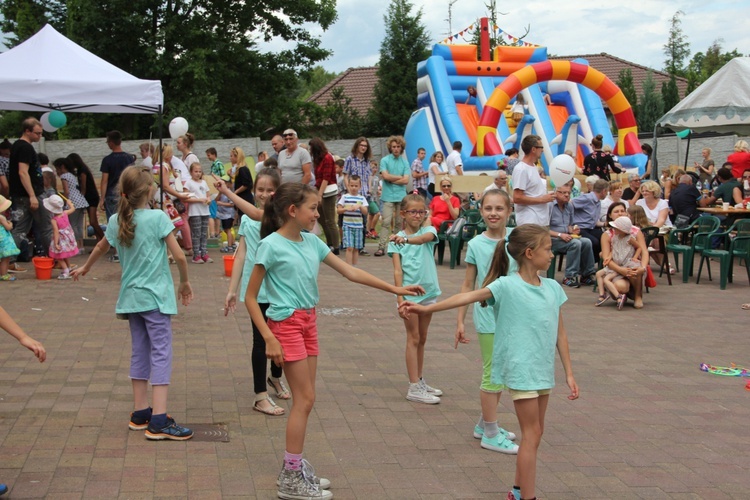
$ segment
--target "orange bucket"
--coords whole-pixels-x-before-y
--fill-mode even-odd
[[[35,268],[36,276],[37,280],[50,280],[51,278],[52,270],[54,266],[54,259],[46,257],[34,257],[32,260]]]
[[[223,256],[225,276],[230,277],[232,276],[232,270],[234,263],[235,258],[234,255],[226,255],[224,256]]]

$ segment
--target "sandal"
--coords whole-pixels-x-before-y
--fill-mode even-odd
[[[279,406],[266,394],[265,396],[255,400],[253,407],[254,410],[267,415],[276,416],[280,416],[285,413],[285,409]],[[267,401],[271,406],[267,408],[263,408],[258,405],[263,401]]]
[[[596,307],[600,306],[610,299],[610,295],[608,294],[600,294],[595,304]]]
[[[617,304],[617,306],[618,310],[622,310],[625,304],[627,299],[627,295],[623,294],[621,294],[618,299]]]
[[[385,252],[383,249],[378,249],[373,255],[376,257],[384,256]]]
[[[744,303],[746,304],[742,304],[741,309],[746,310],[750,310],[750,303]]]
[[[278,379],[278,388],[274,382],[273,382],[271,377],[267,377],[267,383],[275,392],[278,399],[287,400],[291,398],[290,392],[281,379]]]

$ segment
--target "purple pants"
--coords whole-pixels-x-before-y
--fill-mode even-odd
[[[172,367],[172,339],[171,316],[163,314],[158,310],[154,310],[146,312],[129,313],[128,317],[132,340],[132,348],[130,374],[130,379],[143,380],[150,380],[152,385],[169,385]]]

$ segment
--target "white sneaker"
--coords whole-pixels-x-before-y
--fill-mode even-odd
[[[406,396],[406,400],[428,404],[436,404],[440,403],[440,398],[429,393],[422,387],[420,383],[413,383],[415,384],[410,384],[410,386]]]
[[[421,378],[419,382],[419,383],[424,390],[430,394],[436,396],[441,396],[443,395],[443,391],[433,387],[429,386],[424,380],[424,378]]]

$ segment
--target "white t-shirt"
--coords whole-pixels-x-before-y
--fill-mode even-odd
[[[646,203],[645,199],[640,199],[636,201],[636,206],[641,206],[644,210],[649,221],[650,225],[655,225],[657,221],[659,216],[659,212],[664,209],[668,209],[668,201],[661,199],[659,200],[654,210],[649,209]],[[662,227],[672,227],[672,223],[668,215]]]
[[[281,183],[294,182],[301,182],[303,176],[302,165],[306,164],[310,164],[310,169],[312,173],[312,162],[311,157],[308,151],[301,147],[297,147],[291,154],[288,150],[281,151],[278,158],[278,167],[282,174]],[[314,175],[311,181],[314,187]]]
[[[428,184],[435,184],[435,175],[432,169],[434,166],[437,167],[438,172],[445,173],[447,169],[444,163],[439,164],[435,162],[431,162],[429,166]]]
[[[173,156],[170,162],[174,171],[179,173],[180,178],[184,185],[187,181],[191,180],[191,176],[188,168],[183,161],[175,156]]]
[[[518,189],[522,190],[525,195],[531,197],[540,197],[547,194],[547,187],[546,182],[539,174],[537,167],[530,165],[521,160],[515,167],[513,172],[512,181],[514,190]],[[549,226],[550,221],[548,204],[544,203],[538,204],[528,205],[517,203],[514,206],[516,213],[516,219],[517,225],[528,224],[530,223],[545,226]]]
[[[460,152],[453,150],[448,156],[445,161],[448,171],[449,175],[453,176],[457,175],[457,168],[463,166],[462,158]]]
[[[199,161],[198,156],[191,152],[189,154],[185,155],[183,155],[182,162],[187,166],[188,170],[189,171],[192,164],[198,162],[199,164]]]
[[[208,197],[209,188],[205,180],[195,181],[191,179],[185,182],[185,188],[193,195],[197,198],[203,199],[207,199]],[[187,203],[188,207],[188,217],[199,216],[210,216],[209,206],[204,203]]]

